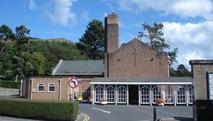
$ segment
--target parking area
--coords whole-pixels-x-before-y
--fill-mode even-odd
[[[154,106],[146,106],[128,105],[130,106],[122,105],[116,105],[118,106],[112,105],[96,105],[84,104],[80,104],[80,113],[88,114],[90,121],[136,121],[153,121],[153,110]],[[157,118],[162,120],[163,121],[192,121],[193,114],[192,111],[192,107],[190,106],[161,106],[163,107],[156,106]]]

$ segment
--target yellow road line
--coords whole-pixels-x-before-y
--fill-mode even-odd
[[[90,117],[84,113],[82,113],[82,116],[84,116],[84,120],[82,121],[89,121]]]

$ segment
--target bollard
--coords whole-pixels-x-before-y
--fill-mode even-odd
[[[153,117],[153,121],[157,121],[157,116],[156,107],[154,107],[153,112],[154,113]]]

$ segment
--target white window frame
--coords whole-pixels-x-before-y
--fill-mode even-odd
[[[123,86],[119,86],[118,89],[118,103],[127,103],[127,87]],[[124,89],[124,91],[121,90]],[[122,92],[122,93],[121,94],[121,92]],[[123,92],[124,92],[124,93],[123,94]]]
[[[211,101],[213,98],[213,72],[209,72],[208,75],[208,83],[207,81],[208,86],[207,84],[208,88],[207,87],[208,91],[207,89],[208,95],[208,97]]]
[[[192,85],[188,85],[187,89],[188,88],[187,90],[189,91],[189,104],[193,104],[193,86]]]
[[[104,87],[102,85],[99,85],[95,86],[95,103],[100,103],[100,102],[104,97]]]
[[[110,103],[115,103],[115,87],[113,86],[110,86],[106,87],[106,92],[107,94],[106,93],[107,102]]]
[[[44,91],[45,90],[45,86],[44,83],[39,83],[37,85],[37,92],[45,92]],[[39,89],[40,84],[44,85],[43,86],[43,90],[44,89],[43,91],[41,91]]]
[[[160,85],[155,85],[152,87],[153,95],[153,104],[156,104],[158,102],[156,101],[162,98],[161,92]]]
[[[48,83],[48,92],[55,92],[55,83]],[[54,85],[54,91],[50,91],[50,85]]]
[[[140,90],[141,96],[141,104],[149,104],[150,102],[150,90],[149,86],[141,86]],[[147,89],[148,89],[148,90],[147,91]]]
[[[173,90],[174,86],[172,85],[166,85],[165,99],[165,103],[168,104],[174,104],[174,88]]]
[[[177,96],[177,104],[186,104],[186,89],[187,89],[185,85],[178,85]]]

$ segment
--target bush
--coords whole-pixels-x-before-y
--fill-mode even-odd
[[[0,80],[0,87],[11,88],[19,88],[20,84],[20,82],[10,81],[4,81]]]
[[[50,101],[52,102],[42,101],[25,100],[21,99],[3,99],[1,100],[0,101],[0,115],[16,117],[21,118],[39,119],[43,120],[60,121],[75,121],[76,117],[77,119],[78,109],[78,105],[74,103],[68,102],[56,102]]]

